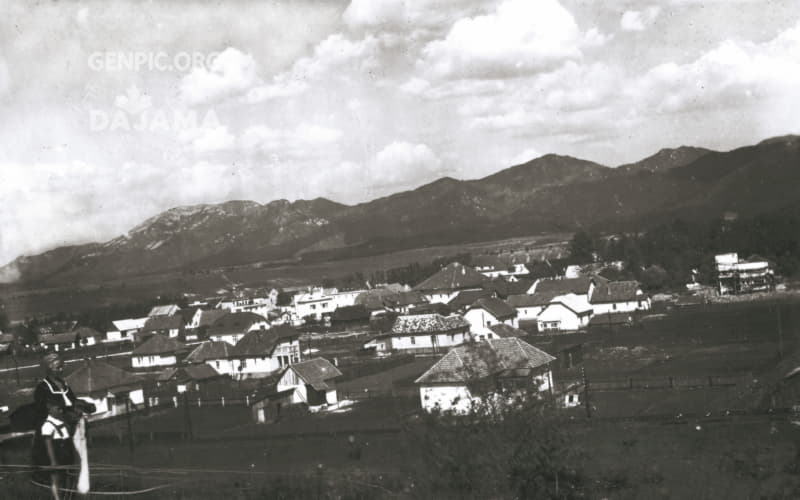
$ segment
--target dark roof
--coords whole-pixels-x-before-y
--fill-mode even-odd
[[[184,345],[176,340],[159,334],[155,334],[146,339],[143,343],[134,349],[132,353],[133,356],[140,356],[162,354],[171,354],[185,349]]]
[[[220,335],[241,334],[249,331],[253,324],[260,322],[265,322],[266,320],[263,316],[250,312],[238,312],[234,313],[229,313],[218,318],[210,327],[208,331],[209,336],[216,335]]]
[[[516,317],[517,313],[516,310],[507,303],[497,298],[481,298],[469,307],[470,310],[479,308],[488,312],[498,319],[506,319]]]
[[[286,370],[293,370],[298,376],[302,380],[307,384],[312,386],[315,390],[322,391],[330,388],[326,382],[327,381],[342,375],[342,373],[332,364],[327,360],[323,358],[316,358],[291,365]]]
[[[493,333],[499,337],[503,338],[516,337],[523,337],[527,335],[527,332],[524,331],[504,323],[498,323],[488,327]]]
[[[185,361],[188,363],[203,363],[208,360],[221,359],[227,358],[233,346],[231,346],[228,342],[220,341],[205,341],[199,345],[186,357]]]
[[[632,324],[632,316],[628,313],[608,313],[604,314],[598,314],[593,316],[587,325],[594,327],[601,327],[629,325]]]
[[[197,307],[182,309],[178,311],[178,315],[180,316],[184,324],[190,322],[196,313],[201,308]]]
[[[271,355],[279,343],[286,341],[290,341],[299,337],[299,332],[290,325],[283,324],[264,330],[254,330],[246,333],[244,337],[237,342],[230,352],[230,357],[245,357]]]
[[[167,316],[163,315],[153,316],[148,318],[140,333],[164,330],[180,329],[183,325],[183,321],[180,315]]]
[[[51,345],[54,344],[63,344],[75,342],[78,338],[82,339],[102,336],[97,331],[89,327],[81,327],[75,330],[63,333],[47,335],[39,335],[38,339],[40,343]]]
[[[424,294],[417,291],[404,291],[385,295],[383,298],[384,304],[390,307],[399,307],[429,303]]]
[[[474,269],[456,262],[448,265],[416,286],[415,285],[414,290],[423,291],[448,290],[453,290],[479,288],[487,281],[486,277]]]
[[[526,278],[520,278],[516,281],[509,281],[503,278],[497,278],[484,285],[485,288],[494,292],[501,298],[505,298],[512,295],[519,294],[525,294],[534,285],[534,280]]]
[[[508,338],[494,339],[453,348],[427,371],[414,382],[419,383],[464,383],[471,380],[478,380],[493,375],[501,375],[506,372],[524,369],[538,369],[555,360],[553,356],[515,337]]]
[[[64,379],[78,396],[94,394],[120,388],[141,385],[141,381],[133,375],[122,369],[112,365],[103,360],[88,360]]]
[[[384,308],[384,297],[395,293],[394,291],[383,288],[379,288],[375,289],[369,290],[360,293],[354,300],[355,305],[362,305],[367,309],[371,311],[379,310]]]
[[[410,309],[406,314],[407,315],[439,314],[447,317],[453,313],[453,308],[449,304],[439,303],[428,303],[426,304],[422,304]]]
[[[354,321],[363,320],[368,321],[370,318],[370,313],[365,306],[361,304],[356,304],[358,305],[339,307],[337,308],[332,315],[332,321],[336,322],[343,321]]]
[[[205,363],[203,364],[186,366],[181,368],[182,373],[178,375],[179,380],[184,380],[181,375],[185,374],[187,379],[194,381],[200,381],[222,376],[211,366]]]
[[[616,281],[612,282],[600,283],[594,290],[590,298],[590,303],[605,303],[618,302],[635,301],[644,296],[636,293],[640,291],[639,283],[635,281]]]
[[[507,301],[511,306],[516,308],[525,307],[533,307],[546,305],[552,301],[552,299],[560,295],[556,292],[538,292],[533,294],[522,294],[509,296]]]
[[[98,332],[98,331],[90,327],[82,326],[69,333],[79,336],[81,338],[99,337],[103,335]]]
[[[576,278],[552,279],[543,279],[539,281],[534,292],[551,293],[555,293],[559,295],[570,293],[580,295],[588,293],[592,279],[591,277],[580,277]]]
[[[166,382],[175,377],[178,371],[178,367],[168,367],[157,374],[156,379],[159,382]]]
[[[405,315],[397,317],[390,333],[395,335],[425,333],[437,333],[450,332],[469,328],[471,324],[459,315],[443,316],[439,314],[423,314],[419,315]]]
[[[491,292],[487,290],[482,289],[478,290],[467,290],[459,292],[447,305],[452,309],[459,309],[466,308],[471,305],[477,300],[481,298],[487,298],[492,296]]]
[[[198,327],[210,326],[214,324],[216,321],[230,313],[230,311],[226,309],[212,309],[201,311],[201,315],[199,320]]]

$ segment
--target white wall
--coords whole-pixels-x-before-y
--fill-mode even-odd
[[[592,304],[594,314],[602,314],[622,312],[630,312],[638,310],[649,310],[651,305],[650,298],[642,296],[642,298],[636,301],[629,301],[609,303],[600,303]]]
[[[527,306],[523,307],[517,307],[517,317],[518,321],[524,321],[535,320],[544,308],[546,306]]]
[[[464,318],[470,323],[470,331],[475,334],[477,334],[485,332],[487,327],[502,323],[518,329],[519,323],[517,318],[510,318],[503,321],[498,320],[496,317],[487,311],[481,308],[477,308],[475,309],[471,309],[464,314]]]
[[[234,345],[245,336],[245,333],[239,333],[237,334],[214,335],[210,335],[210,339],[214,341],[220,342],[225,342],[231,345]]]
[[[566,331],[572,331],[577,330],[586,325],[591,315],[586,315],[580,319],[576,313],[559,303],[551,303],[538,315],[537,322],[539,331],[553,330]],[[554,329],[552,326],[556,321],[558,324]]]
[[[396,350],[413,349],[425,349],[434,347],[431,334],[421,334],[419,335],[400,335],[391,337],[391,347]],[[467,339],[467,334],[458,332],[460,333],[448,334],[435,334],[436,342],[436,347],[449,347],[463,344]]]
[[[158,355],[136,356],[132,356],[132,366],[135,368],[142,368],[158,366],[169,366],[177,364],[177,357],[172,353],[171,355]]]
[[[443,411],[454,411],[458,413],[465,413],[471,408],[472,397],[468,388],[464,385],[421,385],[419,390],[420,394],[420,400],[423,410],[430,412],[437,406]]]
[[[448,303],[452,300],[458,295],[459,291],[448,292],[446,291],[433,291],[431,292],[427,292],[424,294],[427,299],[429,303]]]

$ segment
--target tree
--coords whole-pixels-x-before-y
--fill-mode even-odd
[[[593,239],[587,232],[582,230],[575,233],[569,245],[570,259],[572,263],[582,263],[593,262],[594,258],[595,246]]]

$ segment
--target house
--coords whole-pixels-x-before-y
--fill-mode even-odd
[[[485,276],[472,268],[461,264],[457,262],[453,262],[414,287],[414,290],[423,293],[427,298],[430,303],[449,303],[460,291],[467,290],[477,290],[482,289],[484,285],[488,280]]]
[[[179,305],[171,304],[165,305],[159,305],[152,307],[149,313],[148,312],[148,317],[163,316],[171,316],[177,314],[180,309]]]
[[[176,365],[179,354],[187,349],[184,345],[176,340],[160,334],[155,334],[143,340],[145,341],[133,350],[131,359],[133,368],[147,368],[161,366],[169,366]]]
[[[248,332],[255,330],[264,330],[270,327],[266,318],[251,312],[240,312],[238,313],[229,313],[224,315],[215,321],[208,329],[208,339],[216,341],[225,341],[232,345],[236,345]]]
[[[219,372],[226,373],[238,379],[253,378],[263,378],[287,366],[300,361],[299,332],[289,325],[276,325],[269,329],[249,331],[230,351],[228,362]]]
[[[601,282],[596,286],[591,295],[589,301],[593,308],[594,314],[605,314],[610,313],[640,311],[649,310],[651,306],[650,298],[643,293],[638,282],[634,281],[613,281],[609,282]]]
[[[96,345],[103,336],[91,327],[80,327],[68,332],[38,336],[39,344],[47,350],[51,350],[57,352],[61,352],[78,348],[78,347]]]
[[[334,404],[338,402],[337,392],[334,379],[343,375],[334,365],[324,358],[315,358],[289,365],[280,376],[276,388],[279,393],[291,389],[295,390],[291,398],[291,403],[304,403],[310,406],[315,406],[327,404]]]
[[[491,298],[495,296],[490,290],[482,289],[476,290],[466,290],[457,293],[454,298],[447,303],[447,305],[451,310],[463,313],[473,304],[479,299],[484,298]]]
[[[85,360],[82,365],[67,376],[65,380],[72,389],[76,396],[92,403],[96,406],[96,411],[89,417],[93,419],[109,417],[125,413],[127,409],[144,404],[144,393],[142,381],[138,377],[104,361],[95,359]]]
[[[467,413],[473,402],[495,391],[499,387],[505,389],[512,389],[529,386],[542,391],[551,391],[553,386],[552,371],[549,366],[556,358],[516,337],[491,339],[485,341],[453,348],[415,381],[419,386],[420,399],[423,410],[432,411],[436,409],[458,413]]]
[[[397,314],[408,314],[416,308],[428,304],[427,296],[417,291],[403,291],[401,292],[387,294],[383,296],[383,303],[384,309]]]
[[[335,289],[326,289],[318,287],[312,289],[305,293],[296,294],[293,298],[293,305],[296,315],[300,318],[311,318],[317,321],[321,321],[324,315],[331,315],[336,308],[335,302],[333,294],[339,291]],[[352,298],[355,302],[357,294]]]
[[[526,275],[530,272],[524,259],[515,259],[509,255],[478,255],[473,258],[473,263],[476,270],[485,276],[491,278]]]
[[[633,318],[629,312],[615,312],[613,313],[605,313],[593,315],[588,324],[589,328],[594,331],[599,330],[608,330],[612,331],[616,328],[621,328],[631,326],[633,323]]]
[[[463,317],[456,314],[446,316],[435,314],[405,315],[397,317],[392,327],[387,342],[388,350],[412,353],[437,353],[448,349],[454,346],[460,345],[469,340],[470,323]]]
[[[358,325],[366,325],[370,322],[371,315],[364,305],[358,305],[338,307],[334,312],[331,318],[331,323],[340,327]]]
[[[765,258],[756,255],[744,260],[740,260],[737,253],[715,255],[718,291],[720,295],[759,292],[772,290],[774,286],[774,274],[770,264]]]
[[[201,310],[203,309],[197,311],[196,315],[189,324],[188,328],[195,331],[198,337],[205,337],[212,325],[219,319],[230,313],[227,309],[215,309]]]
[[[269,312],[277,307],[277,304],[279,292],[275,289],[268,290],[247,290],[237,291],[219,301],[215,308],[225,310],[233,313],[240,312],[251,312],[266,317]]]
[[[184,323],[183,319],[179,314],[169,316],[163,315],[150,316],[137,334],[137,338],[143,338],[152,335],[163,335],[172,338],[177,338],[184,333]]]
[[[164,384],[175,383],[175,392],[182,393],[189,391],[200,391],[202,386],[216,380],[223,378],[224,376],[216,371],[213,367],[207,364],[199,364],[186,366],[169,368],[160,374],[158,378],[159,385]]]
[[[535,280],[520,277],[513,281],[501,278],[496,278],[485,284],[484,288],[496,296],[504,300],[513,295],[526,294],[533,286]]]
[[[559,294],[555,292],[540,292],[531,294],[519,294],[508,296],[507,303],[516,310],[519,322],[524,324],[526,322],[535,322],[538,316],[547,305]]]
[[[233,346],[227,342],[221,341],[205,341],[198,345],[195,349],[190,352],[183,361],[188,364],[207,364],[212,367],[217,371],[225,370],[224,367],[230,364],[229,359]]]
[[[541,312],[537,317],[537,328],[541,332],[576,331],[587,326],[593,311],[591,306],[583,295],[570,294],[556,296],[551,301]]]
[[[144,317],[142,318],[136,318],[116,320],[112,321],[108,328],[106,335],[105,342],[111,342],[128,341],[133,342],[137,333],[143,328],[148,318]]]
[[[16,335],[9,333],[4,333],[0,332],[0,353],[7,353],[16,342]]]
[[[507,303],[497,298],[481,298],[469,307],[463,317],[471,324],[470,331],[476,340],[482,340],[490,334],[489,327],[498,324],[506,324],[515,328],[519,326],[516,309],[512,307]]]

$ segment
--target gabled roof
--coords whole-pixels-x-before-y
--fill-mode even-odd
[[[181,368],[181,372],[185,373],[187,379],[194,381],[200,381],[222,376],[211,366],[205,363],[203,364],[186,366]],[[182,373],[178,373],[178,379],[183,381]]]
[[[516,317],[517,313],[516,309],[512,307],[507,303],[497,298],[482,298],[478,300],[468,308],[469,310],[476,309],[483,309],[499,320]]]
[[[581,297],[572,293],[561,295],[554,297],[545,309],[555,304],[559,304],[579,315],[592,312],[592,308],[588,301]],[[543,309],[542,313],[544,313]]]
[[[474,269],[456,262],[448,265],[416,286],[415,285],[414,290],[421,291],[452,290],[479,288],[487,281],[486,277]]]
[[[338,307],[332,315],[331,320],[335,322],[340,321],[353,321],[364,320],[368,321],[370,318],[370,313],[364,305],[358,304],[357,305]]]
[[[534,285],[534,280],[527,278],[519,278],[515,281],[509,281],[503,278],[497,278],[484,285],[485,289],[495,292],[500,298],[504,298],[518,294],[525,294]]]
[[[516,337],[523,337],[527,335],[527,332],[524,331],[504,323],[498,323],[488,327],[493,333],[499,337],[503,338]]]
[[[532,370],[540,368],[555,360],[553,356],[515,337],[508,338],[494,339],[453,348],[414,382],[419,384],[442,383],[465,383],[469,381],[479,380],[492,375],[502,375],[507,372],[521,370]]]
[[[146,339],[143,343],[134,349],[132,353],[133,356],[139,356],[163,354],[172,354],[185,349],[184,344],[160,334],[155,334]]]
[[[232,346],[228,342],[220,341],[205,341],[196,347],[184,360],[188,363],[204,363],[208,360],[225,359],[229,356]]]
[[[64,379],[78,396],[96,394],[102,392],[106,392],[132,386],[140,386],[141,382],[138,378],[124,370],[101,360],[88,360]]]
[[[448,316],[443,316],[439,314],[422,314],[420,315],[405,315],[397,317],[391,331],[395,335],[421,334],[440,333],[445,333],[470,328],[470,323],[461,316],[456,314]]]
[[[605,303],[620,302],[635,301],[642,297],[639,283],[635,281],[615,281],[613,282],[600,283],[594,290],[590,298],[590,303]]]
[[[423,294],[418,291],[404,291],[402,292],[394,293],[383,296],[384,304],[390,307],[401,307],[428,303],[427,299]]]
[[[290,365],[287,369],[294,371],[301,380],[318,391],[326,390],[330,388],[326,382],[327,381],[342,375],[342,373],[332,364],[327,360],[323,358],[315,358],[313,359]]]
[[[457,309],[466,308],[475,303],[475,301],[481,298],[487,298],[492,296],[491,292],[487,290],[482,289],[478,290],[465,290],[458,293],[447,305],[452,309]]]
[[[544,306],[551,302],[553,298],[557,297],[559,293],[551,292],[538,292],[533,294],[524,294],[512,295],[508,297],[507,301],[511,306],[516,308],[525,307],[531,307]]]
[[[230,311],[226,309],[213,309],[209,310],[202,310],[198,325],[198,327],[210,326],[214,324],[216,321],[230,313]]]
[[[142,328],[145,324],[148,318],[144,317],[145,318],[133,318],[129,319],[113,320],[112,324],[117,331],[122,331],[137,330]]]
[[[281,325],[276,325],[269,329],[263,330],[254,330],[249,332],[233,346],[230,352],[231,357],[271,356],[274,350],[280,343],[294,340],[299,337],[299,332],[290,325],[283,324]]]
[[[177,305],[173,304],[168,304],[166,305],[158,305],[153,307],[148,314],[149,317],[160,316],[170,316],[176,314],[180,309]]]
[[[180,315],[168,316],[159,315],[161,316],[153,316],[147,319],[146,323],[141,330],[143,332],[148,332],[162,330],[180,329],[183,325],[183,321]]]
[[[250,312],[237,312],[235,313],[229,313],[218,318],[210,327],[208,331],[209,336],[214,335],[227,335],[247,333],[254,324],[267,321],[263,316]]]
[[[193,308],[182,309],[178,311],[178,314],[181,318],[184,324],[189,323],[200,308],[198,307],[191,307]]]
[[[588,325],[594,327],[603,327],[627,325],[632,324],[632,316],[628,313],[621,312],[619,313],[607,313],[594,315],[589,321]]]
[[[588,293],[592,279],[591,277],[580,277],[576,278],[554,279],[544,279],[539,281],[536,286],[535,292],[564,294],[573,293],[579,295]]]

